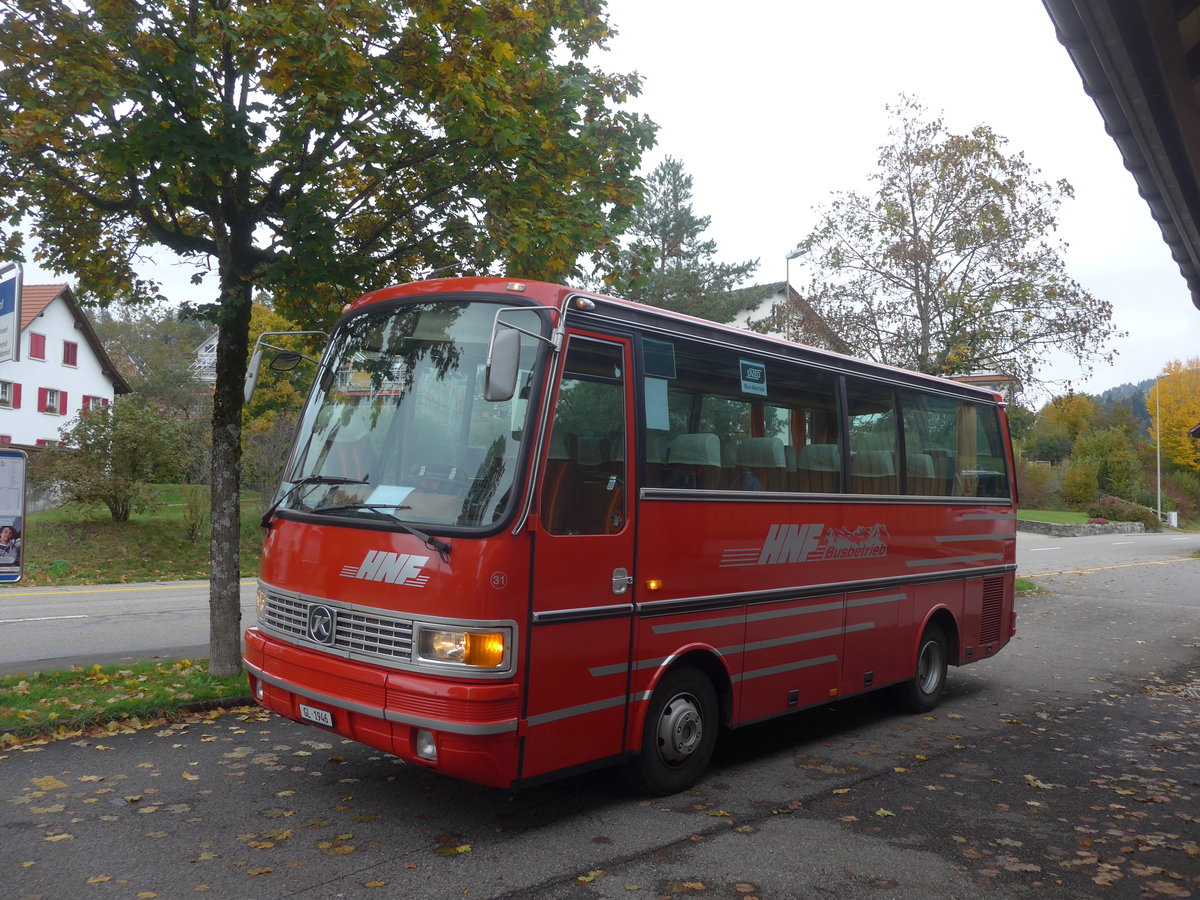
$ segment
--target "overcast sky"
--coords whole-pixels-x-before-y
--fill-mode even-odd
[[[1091,392],[1153,377],[1164,360],[1200,356],[1200,318],[1160,232],[1062,45],[1040,0],[858,0],[852,4],[806,0],[608,0],[612,22],[619,32],[603,62],[611,70],[640,72],[645,92],[634,103],[659,124],[658,145],[647,161],[647,171],[666,154],[681,159],[694,181],[694,211],[713,217],[709,232],[724,262],[761,259],[756,281],[784,280],[786,254],[817,224],[813,210],[835,191],[863,187],[888,133],[885,106],[903,93],[914,95],[958,133],[984,123],[1009,140],[1008,150],[1022,152],[1047,180],[1068,179],[1076,194],[1060,211],[1060,235],[1068,244],[1068,272],[1088,290],[1113,304],[1118,326],[1130,334],[1119,342],[1115,367],[1098,369],[1086,384],[1069,360],[1054,364],[1054,373]]]
[[[1114,304],[1117,325],[1130,334],[1119,342],[1117,363],[1082,381],[1077,367],[1065,360],[1053,363],[1053,373],[1092,393],[1155,376],[1164,361],[1200,356],[1200,316],[1150,214],[1055,32],[1040,0],[858,0],[852,4],[804,0],[608,0],[611,21],[619,32],[598,62],[609,71],[638,71],[644,78],[644,94],[632,103],[659,124],[658,145],[645,160],[647,173],[665,155],[678,157],[694,180],[694,211],[713,218],[709,232],[723,261],[761,260],[755,282],[780,281],[785,277],[785,256],[815,225],[814,209],[834,191],[863,187],[887,134],[885,106],[904,92],[918,97],[955,132],[988,123],[1050,180],[1067,178],[1077,194],[1060,212],[1060,234],[1068,243],[1068,272],[1088,290]],[[176,299],[209,300],[187,285],[185,273],[177,268],[165,279]],[[30,264],[25,282],[42,284],[54,278]],[[804,277],[793,263],[793,280]]]

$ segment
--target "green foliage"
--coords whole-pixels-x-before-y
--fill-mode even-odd
[[[96,408],[82,414],[60,432],[64,445],[45,452],[38,465],[40,478],[57,484],[66,500],[82,503],[102,502],[108,509],[114,521],[127,521],[132,511],[145,511],[154,502],[156,495],[150,486],[151,482],[174,480],[186,469],[194,450],[187,442],[185,428],[180,421],[131,397],[119,397],[112,405]]]
[[[158,287],[137,277],[136,266],[146,248],[165,247],[195,266],[197,284],[209,270],[219,274],[209,303],[196,309],[218,328],[213,399],[210,483],[213,491],[213,666],[221,672],[237,668],[240,608],[236,580],[242,398],[254,289],[269,289],[281,313],[310,327],[330,324],[344,302],[365,290],[442,266],[560,280],[574,270],[581,251],[611,259],[642,188],[636,172],[655,132],[649,119],[621,108],[641,88],[638,76],[605,73],[586,62],[610,35],[603,4],[594,0],[485,0],[479,3],[384,0],[276,3],[182,2],[65,4],[57,0],[10,0],[0,32],[0,258],[20,258],[22,218],[28,216],[46,267],[75,275],[83,300],[154,299]]]
[[[183,520],[186,538],[190,541],[195,542],[205,535],[211,509],[211,497],[207,485],[185,484],[183,488]]]
[[[91,317],[98,336],[119,371],[139,397],[179,416],[208,417],[211,407],[211,386],[198,378],[192,368],[196,357],[194,352],[211,333],[211,326],[180,314],[179,310],[162,303],[146,306],[112,306],[93,311]]]
[[[185,495],[191,485],[151,485],[158,497],[149,510],[133,515],[127,522],[115,522],[103,504],[72,504],[29,515],[29,528],[36,531],[36,540],[26,542],[24,586],[102,584],[209,579],[210,570],[207,526],[197,541],[190,540]],[[261,511],[258,497],[249,493],[241,503],[241,530],[238,557],[239,577],[253,577],[257,574],[262,543],[262,530],[257,526]]]
[[[1111,427],[1102,430],[1090,429],[1082,433],[1075,441],[1072,453],[1072,460],[1089,459],[1095,463],[1098,490],[1124,498],[1133,497],[1139,486],[1142,471],[1140,458],[1132,446],[1130,437],[1123,427]]]
[[[1125,502],[1117,498],[1109,496],[1103,496],[1088,504],[1086,513],[1093,518],[1102,518],[1114,522],[1133,522],[1143,524],[1148,531],[1156,532],[1161,531],[1161,523],[1154,511],[1141,506]]]
[[[1046,508],[1052,505],[1057,485],[1056,471],[1050,466],[1019,459],[1016,464],[1016,471],[1018,490],[1021,506],[1039,509]]]
[[[1089,458],[1071,459],[1066,464],[1062,487],[1062,494],[1065,501],[1069,506],[1081,509],[1094,500],[1099,491],[1098,478],[1098,464],[1096,460]]]
[[[1053,239],[1059,205],[1073,194],[1068,182],[1047,183],[1020,153],[1008,153],[1005,139],[983,124],[966,134],[954,134],[913,99],[901,97],[892,114],[891,142],[881,149],[872,194],[840,193],[821,213],[820,225],[799,245],[815,274],[806,301],[858,355],[932,374],[946,375],[997,370],[1028,386],[1039,384],[1038,373],[1050,349],[1066,352],[1088,372],[1094,363],[1111,361],[1110,342],[1120,335],[1112,324],[1112,306],[1091,295],[1066,274],[1061,244]],[[820,340],[819,329],[799,337]]]
[[[645,199],[637,206],[628,234],[630,241],[606,279],[609,289],[625,297],[648,304],[722,322],[730,321],[744,307],[744,298],[733,293],[734,287],[757,269],[758,260],[732,264],[715,262],[716,243],[701,238],[711,221],[710,216],[697,216],[692,209],[692,178],[685,173],[681,161],[667,156],[647,179]]]

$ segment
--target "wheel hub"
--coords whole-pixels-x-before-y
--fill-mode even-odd
[[[703,721],[698,704],[694,698],[689,695],[681,695],[672,699],[665,707],[659,721],[657,732],[659,750],[663,759],[668,762],[682,762],[693,754],[700,745],[703,735]]]

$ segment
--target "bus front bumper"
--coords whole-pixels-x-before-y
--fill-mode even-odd
[[[392,754],[412,764],[485,785],[505,788],[518,779],[519,687],[516,683],[475,683],[432,678],[345,659],[290,644],[253,627],[245,631],[245,663],[253,695],[260,706],[296,721],[312,724]]]

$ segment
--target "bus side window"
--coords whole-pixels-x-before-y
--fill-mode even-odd
[[[543,525],[550,533],[563,535],[612,534],[623,529],[625,516],[625,402],[622,346],[573,336],[568,346],[565,367],[556,405],[542,483],[540,512]]]

